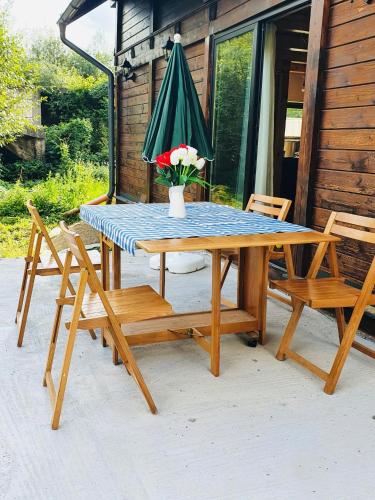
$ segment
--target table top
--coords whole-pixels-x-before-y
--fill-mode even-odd
[[[218,249],[233,249],[253,247],[265,247],[277,245],[294,245],[327,242],[336,242],[341,241],[339,237],[310,230],[305,232],[289,233],[258,234],[248,235],[217,237],[206,237],[186,238],[159,240],[138,241],[136,245],[149,253],[156,253],[186,251],[213,250]]]
[[[230,207],[208,202],[186,203],[187,217],[183,219],[179,219],[168,217],[169,204],[165,203],[155,204],[132,204],[97,206],[82,205],[80,214],[82,219],[106,236],[123,249],[133,254],[137,246],[149,252],[182,251],[222,248],[238,248],[252,246],[265,246],[279,244],[313,243],[322,241],[322,235],[307,228],[251,212],[247,212]],[[329,237],[329,241],[337,241],[333,237]]]

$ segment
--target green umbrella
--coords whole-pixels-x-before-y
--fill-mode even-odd
[[[213,152],[211,142],[198,97],[181,44],[181,35],[175,34],[175,41],[158,97],[146,134],[142,156],[145,161],[152,163],[159,154],[166,152],[182,143],[196,148],[199,156],[211,161],[213,160]]]

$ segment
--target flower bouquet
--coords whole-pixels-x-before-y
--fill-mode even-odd
[[[170,202],[169,213],[170,217],[182,218],[186,217],[186,212],[183,193],[185,186],[195,183],[205,187],[210,185],[199,175],[205,165],[205,159],[198,157],[196,148],[182,144],[156,157],[156,168],[158,175],[155,180],[156,183],[169,187],[169,198]]]

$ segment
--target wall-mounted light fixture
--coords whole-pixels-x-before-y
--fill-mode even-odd
[[[165,60],[168,61],[174,45],[174,42],[168,36],[168,39],[164,46],[162,47],[164,55]]]
[[[122,69],[123,75],[126,81],[132,80],[134,82],[136,78],[136,75],[132,66],[130,62],[125,58],[125,59],[122,65]]]

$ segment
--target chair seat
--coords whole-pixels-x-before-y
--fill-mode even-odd
[[[280,280],[272,280],[271,282],[274,287],[303,302],[313,308],[353,307],[362,291],[344,283],[344,278],[322,278],[320,279],[302,279]],[[375,305],[375,294],[371,295],[368,305]]]
[[[151,318],[171,315],[173,312],[171,305],[157,293],[154,289],[147,285],[135,287],[106,291],[104,292],[109,300],[111,306],[120,323],[134,322]],[[99,327],[104,326],[98,322],[106,323],[107,315],[98,293],[90,293],[85,296],[82,307],[82,310],[85,316],[85,320],[80,320],[80,325],[90,320],[95,320],[95,324]]]
[[[38,267],[39,270],[44,271],[56,272],[56,274],[59,274],[59,270],[57,265],[51,253],[40,256],[40,263]],[[95,268],[96,269],[100,269],[101,265],[101,255],[99,251],[95,250],[89,250],[88,253],[91,261]],[[80,272],[80,267],[75,257],[73,255],[71,266],[71,272]],[[59,252],[58,254],[63,264],[65,260],[66,252]]]

